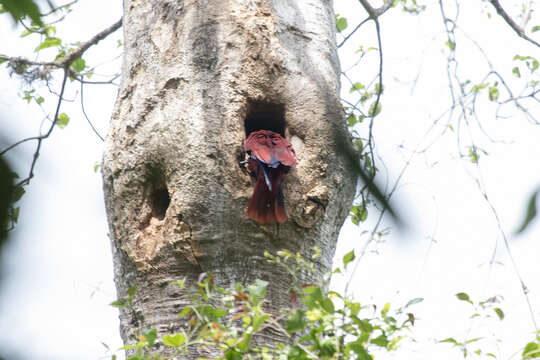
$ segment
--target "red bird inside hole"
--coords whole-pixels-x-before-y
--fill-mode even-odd
[[[282,223],[286,221],[287,217],[284,204],[284,199],[281,186],[285,175],[291,167],[296,166],[296,155],[291,143],[279,134],[268,130],[261,130],[250,133],[244,143],[244,149],[249,156],[247,168],[250,172],[255,175],[256,179],[255,187],[246,212],[247,216],[255,220],[261,224],[276,222]]]

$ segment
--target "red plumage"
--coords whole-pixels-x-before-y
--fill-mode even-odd
[[[250,133],[244,144],[244,149],[249,154],[248,168],[257,178],[253,194],[249,202],[246,214],[251,218],[262,224],[273,222],[284,223],[287,217],[284,205],[284,200],[281,185],[284,177],[291,167],[296,166],[296,159],[294,150],[291,143],[279,134],[268,130],[261,130]]]

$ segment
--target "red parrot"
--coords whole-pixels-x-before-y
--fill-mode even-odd
[[[267,130],[261,130],[250,133],[244,144],[244,149],[249,154],[248,164],[248,168],[257,178],[252,197],[249,202],[246,214],[251,218],[262,224],[273,222],[277,222],[281,223],[285,222],[287,217],[284,205],[284,200],[281,185],[284,177],[291,167],[296,166],[296,159],[295,152],[290,142],[277,133]]]

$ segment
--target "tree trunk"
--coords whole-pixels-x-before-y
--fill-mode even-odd
[[[321,0],[192,0],[156,0],[150,1],[124,0],[124,48],[123,78],[106,144],[103,166],[104,189],[115,265],[115,279],[119,297],[125,297],[128,288],[138,285],[133,305],[143,317],[135,319],[129,311],[120,311],[121,333],[125,343],[133,343],[136,326],[155,327],[160,335],[181,329],[177,313],[188,303],[185,293],[170,285],[171,281],[186,277],[188,281],[195,281],[202,272],[212,273],[219,284],[247,283],[257,278],[269,281],[267,311],[275,314],[290,302],[287,290],[291,281],[280,269],[266,262],[262,252],[288,249],[309,257],[315,245],[322,251],[317,274],[305,281],[315,281],[330,268],[339,230],[350,208],[356,182],[353,173],[337,153],[335,135],[347,136],[339,95],[339,65],[336,51],[334,16],[331,1]],[[267,129],[279,132],[292,142],[299,163],[285,177],[284,194],[289,219],[283,224],[259,225],[244,214],[254,183],[240,162],[244,160],[243,142],[249,131]]]

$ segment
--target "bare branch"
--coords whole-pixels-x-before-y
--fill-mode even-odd
[[[391,0],[385,0],[384,4],[381,7],[377,8],[373,8],[369,2],[368,0],[359,0],[359,1],[366,11],[371,19],[376,19],[383,14],[389,9],[392,7],[393,1]]]
[[[497,12],[512,29],[516,32],[518,36],[530,42],[540,48],[540,43],[532,39],[526,35],[524,29],[519,26],[505,11],[500,4],[498,0],[488,0],[493,6]]]
[[[89,118],[86,113],[84,105],[84,84],[81,80],[80,86],[81,86],[80,94],[81,100],[81,108],[82,112],[90,126],[93,131],[102,142],[104,141],[104,138],[102,137],[94,126]]]
[[[368,17],[358,24],[352,32],[344,38],[342,42],[338,45],[338,48],[340,48],[355,32],[365,23],[371,18],[369,17]]]
[[[64,67],[69,66],[72,62],[81,57],[84,52],[89,48],[105,38],[112,33],[120,28],[122,24],[122,18],[115,23],[106,29],[97,34],[74,51],[69,54],[58,63]]]
[[[41,17],[45,17],[50,15],[60,10],[68,7],[78,2],[80,0],[74,0],[70,2],[63,5],[58,6],[45,13],[41,14]]]

